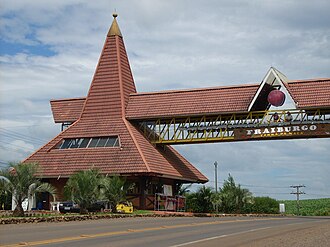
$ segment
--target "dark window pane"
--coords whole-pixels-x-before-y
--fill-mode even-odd
[[[83,140],[80,145],[79,148],[86,148],[90,140],[90,138],[83,138]]]
[[[64,142],[64,140],[60,141],[54,148],[56,149],[60,149]]]
[[[62,144],[61,149],[67,149],[69,145],[70,145],[72,140],[70,139],[65,139],[63,145]]]
[[[107,143],[106,142],[106,147],[113,147],[117,145],[115,145],[116,143],[118,138],[116,137],[109,137]]]
[[[116,137],[115,142],[113,146],[115,147],[119,147],[119,139],[120,138]]]
[[[100,138],[99,143],[98,141],[97,147],[104,147],[108,139],[107,137],[103,138]]]
[[[95,147],[96,147],[99,140],[99,138],[92,138],[92,139],[89,144],[88,147],[88,148]]]
[[[72,139],[71,146],[68,147],[70,148],[78,148],[81,143],[83,139],[84,138],[78,138],[76,139]]]

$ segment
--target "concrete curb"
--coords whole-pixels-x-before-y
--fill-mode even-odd
[[[0,218],[0,224],[17,224],[30,223],[53,222],[59,222],[80,221],[90,220],[107,219],[119,218],[148,217],[278,217],[282,215],[276,214],[219,214],[199,213],[177,212],[154,211],[152,214],[99,214],[77,215],[62,215],[42,217],[16,217]]]

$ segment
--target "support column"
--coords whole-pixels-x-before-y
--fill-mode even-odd
[[[139,179],[140,185],[140,200],[139,205],[140,209],[145,209],[146,207],[146,179],[148,178],[144,177],[142,177]]]

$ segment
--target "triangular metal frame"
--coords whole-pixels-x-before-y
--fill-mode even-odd
[[[271,67],[266,74],[259,87],[251,102],[248,107],[248,111],[251,111],[257,100],[259,95],[266,84],[267,84],[271,86],[275,86],[284,87],[287,91],[291,97],[292,101],[294,102],[289,89],[287,85],[288,80],[286,76],[274,67]]]

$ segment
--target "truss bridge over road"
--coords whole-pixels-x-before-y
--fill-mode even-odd
[[[313,138],[330,137],[330,117],[329,110],[317,109],[313,111],[290,109],[291,110],[273,111],[262,111],[250,112],[246,114],[235,114],[237,113],[218,115],[206,115],[199,117],[174,117],[169,119],[163,118],[159,118],[152,121],[143,121],[139,123],[140,129],[153,143],[174,144],[213,142],[242,141],[247,140],[282,139],[288,138],[292,139],[305,138]],[[292,121],[284,121],[288,111],[292,116]],[[279,120],[274,122],[273,118],[275,111],[279,116]]]
[[[271,68],[260,85],[246,85],[226,87],[151,93],[132,95],[127,110],[127,118],[138,126],[145,136],[154,144],[177,144],[215,142],[244,141],[251,140],[282,139],[317,138],[325,138],[330,137],[330,79],[321,79],[301,81],[290,81],[280,72],[274,68]],[[272,102],[271,95],[277,93],[274,98],[279,102]]]

